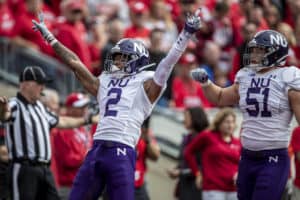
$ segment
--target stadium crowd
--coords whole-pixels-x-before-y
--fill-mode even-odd
[[[205,98],[200,84],[192,79],[189,74],[190,70],[198,67],[203,68],[208,72],[209,79],[218,85],[224,87],[232,84],[239,69],[244,68],[243,55],[247,42],[259,31],[269,29],[277,30],[286,37],[290,46],[287,64],[300,67],[300,0],[140,0],[14,0],[0,0],[0,37],[8,38],[13,44],[23,48],[29,48],[59,60],[53,50],[44,40],[40,34],[32,29],[32,19],[37,20],[37,15],[41,10],[44,14],[47,26],[61,43],[76,53],[91,73],[96,76],[100,75],[103,69],[104,61],[110,49],[122,38],[136,38],[142,40],[149,49],[151,59],[150,63],[159,63],[174,43],[183,26],[187,14],[193,12],[201,6],[202,12],[203,26],[193,40],[189,42],[187,49],[179,61],[168,82],[168,87],[159,101],[158,105],[185,112],[185,126],[189,133],[182,141],[182,148],[192,143],[197,146],[189,146],[187,155],[183,155],[184,150],[182,149],[178,165],[175,169],[169,169],[167,173],[172,178],[179,179],[178,186],[175,193],[178,199],[201,199],[200,193],[211,189],[223,191],[232,194],[236,189],[236,177],[240,147],[239,139],[231,139],[231,135],[235,125],[235,114],[230,110],[222,110],[213,122],[210,131],[225,135],[219,143],[233,143],[237,146],[234,150],[223,147],[216,149],[190,141],[210,124],[198,125],[193,117],[203,116],[197,112],[216,107]],[[95,124],[67,130],[60,130],[56,128],[51,130],[52,154],[51,167],[61,199],[67,199],[76,173],[92,143],[92,136],[96,129]],[[42,100],[52,111],[58,114],[76,117],[85,115],[91,100],[86,94],[75,91],[64,100],[55,91],[47,90]],[[143,129],[143,134],[137,147],[139,152],[136,173],[136,181],[135,185],[140,199],[149,199],[144,182],[144,174],[147,170],[146,159],[158,160],[159,154],[159,149],[146,123]],[[290,148],[290,159],[295,160],[296,174],[293,190],[288,189],[282,199],[290,199],[293,191],[293,200],[300,199],[300,154],[299,127],[294,130]],[[229,164],[231,176],[223,179],[224,172],[215,173],[218,169],[209,169],[202,174],[201,180],[195,179],[194,174],[208,165],[212,166],[210,154],[216,155],[220,158],[231,155],[234,162]],[[7,153],[4,143],[4,129],[1,125],[0,134],[0,175],[4,178],[8,162]],[[8,198],[8,181],[0,176],[0,200]],[[202,142],[209,141],[207,132],[203,132]],[[181,183],[195,184],[188,188]],[[200,149],[200,155],[194,155],[195,151]],[[196,161],[193,155],[204,159]],[[226,123],[230,124],[228,130],[223,131],[226,127]],[[223,199],[236,199],[229,196]],[[201,110],[195,112],[192,107]],[[187,162],[193,166],[190,170]],[[225,121],[229,116],[231,121]],[[225,168],[216,165],[215,168]],[[223,151],[216,154],[217,150]]]

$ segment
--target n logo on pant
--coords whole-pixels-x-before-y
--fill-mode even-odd
[[[273,162],[272,161],[276,163],[278,162],[278,156],[277,155],[275,156],[269,156],[269,163]]]
[[[117,156],[120,156],[122,154],[124,156],[126,156],[126,148],[120,149],[122,148],[117,148]]]

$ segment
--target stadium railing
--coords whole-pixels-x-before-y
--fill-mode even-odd
[[[47,87],[55,89],[58,91],[63,100],[70,92],[75,91],[83,89],[71,71],[67,69],[67,67],[54,58],[48,56],[37,51],[27,48],[20,47],[13,44],[8,38],[0,37],[0,75],[1,79],[11,84],[18,85],[19,81],[19,73],[23,70],[25,66],[33,65],[37,65],[41,67],[46,73],[50,77],[54,80],[52,83],[46,85]]]

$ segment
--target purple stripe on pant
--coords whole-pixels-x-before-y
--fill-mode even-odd
[[[239,164],[238,181],[237,179],[238,197],[239,200],[280,200],[286,184],[288,178],[290,166],[290,162],[288,154],[287,149],[264,150],[262,151],[252,151],[244,149],[242,150],[241,159]]]
[[[88,153],[83,164],[82,165],[79,170],[74,181],[71,193],[69,199],[72,200],[96,200],[102,193],[104,187],[106,186],[110,200],[134,200],[134,173],[136,157],[135,149],[127,145],[111,141],[95,140],[92,149]]]

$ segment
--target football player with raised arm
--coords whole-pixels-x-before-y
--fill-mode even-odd
[[[237,183],[239,200],[264,200],[269,199],[276,200],[280,200],[288,178],[290,161],[288,155],[287,148],[289,144],[291,132],[289,128],[293,113],[300,124],[300,73],[299,69],[293,66],[284,66],[289,50],[287,39],[281,34],[272,30],[266,30],[257,33],[247,45],[243,58],[246,67],[238,71],[233,85],[226,88],[221,88],[212,83],[208,78],[206,71],[200,68],[191,71],[191,76],[201,83],[206,97],[213,103],[219,106],[225,106],[238,105],[243,115],[242,129],[241,134],[242,150]]]
[[[104,186],[106,186],[110,200],[134,200],[134,172],[136,156],[135,147],[140,136],[141,123],[149,116],[155,104],[166,86],[167,80],[173,68],[185,49],[189,40],[193,35],[201,26],[200,12],[199,8],[193,15],[188,16],[185,26],[167,55],[158,65],[155,72],[147,71],[142,71],[153,64],[149,64],[149,53],[145,46],[138,40],[126,38],[119,41],[110,51],[110,56],[105,60],[104,71],[99,77],[94,77],[86,68],[75,54],[59,42],[47,28],[44,23],[42,13],[39,17],[39,22],[33,21],[34,28],[39,31],[45,39],[52,47],[56,53],[63,61],[74,73],[87,91],[98,98],[100,113],[100,120],[94,138],[94,143],[79,171],[75,179],[69,199],[76,200],[97,199],[103,190]]]

